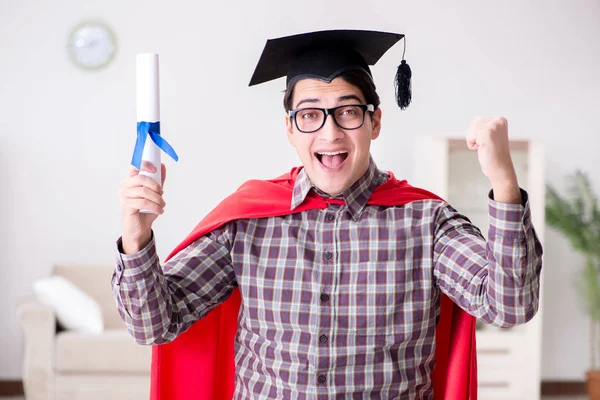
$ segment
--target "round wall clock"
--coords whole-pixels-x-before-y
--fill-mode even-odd
[[[114,57],[117,48],[116,37],[110,28],[106,25],[100,22],[94,21],[88,21],[82,23],[74,28],[71,32],[68,40],[67,49],[72,61],[79,67],[86,70],[95,70],[100,69],[108,65]]]

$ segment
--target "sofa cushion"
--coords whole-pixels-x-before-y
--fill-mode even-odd
[[[98,334],[102,333],[104,327],[102,311],[99,304],[91,297],[72,282],[60,276],[51,276],[49,277],[36,280],[33,284],[34,293],[40,302],[50,308],[55,312],[58,321],[65,329]]]
[[[151,347],[137,344],[126,330],[107,330],[99,335],[70,331],[64,331],[57,334],[56,343],[56,371],[63,373],[84,373],[88,372],[95,373],[115,373],[119,372],[144,374],[150,372],[151,358]]]
[[[151,383],[150,374],[81,374],[57,374],[54,383],[55,390],[53,398],[45,394],[35,398],[45,400],[50,398],[58,400],[146,400],[150,399],[150,389]]]
[[[104,329],[125,329],[125,325],[119,314],[112,291],[111,277],[116,264],[112,264],[58,264],[53,266],[52,275],[60,276],[72,282],[95,300],[101,307],[104,319]]]

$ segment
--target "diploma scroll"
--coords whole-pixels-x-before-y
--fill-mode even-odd
[[[132,160],[132,165],[139,169],[144,161],[150,162],[157,170],[153,173],[143,171],[139,173],[151,177],[156,183],[161,184],[161,150],[177,161],[178,157],[174,150],[160,134],[160,101],[159,78],[159,54],[147,53],[137,54],[136,61],[136,94],[137,116],[137,139]]]
[[[159,58],[158,54],[138,54],[136,58],[136,93],[137,115],[138,127],[140,122],[149,122],[151,123],[160,121],[160,102],[159,79]],[[148,161],[154,165],[157,170],[154,174],[142,171],[141,173],[154,179],[157,183],[161,184],[161,155],[160,150],[156,144],[151,140],[145,140],[143,150],[142,161]]]

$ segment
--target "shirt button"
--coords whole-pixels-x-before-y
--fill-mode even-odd
[[[327,214],[326,219],[327,221],[331,221],[334,220],[334,214]]]
[[[319,375],[318,378],[318,382],[322,384],[324,384],[326,382],[326,378],[325,375]]]
[[[319,339],[320,342],[323,343],[323,344],[328,342],[328,337],[325,335],[321,335]]]
[[[325,302],[329,301],[330,298],[328,294],[324,293],[320,296],[321,301]]]
[[[332,253],[328,251],[326,252],[325,253],[325,258],[329,260],[330,259],[332,258]]]

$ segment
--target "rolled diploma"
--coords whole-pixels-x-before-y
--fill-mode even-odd
[[[137,122],[156,122],[160,121],[160,102],[159,79],[159,58],[158,54],[150,53],[137,54],[136,61],[136,86]],[[161,150],[148,136],[145,142],[142,158],[142,163],[147,160],[154,165],[156,169],[156,173],[151,173],[143,171],[139,173],[150,177],[160,185],[161,183]]]

